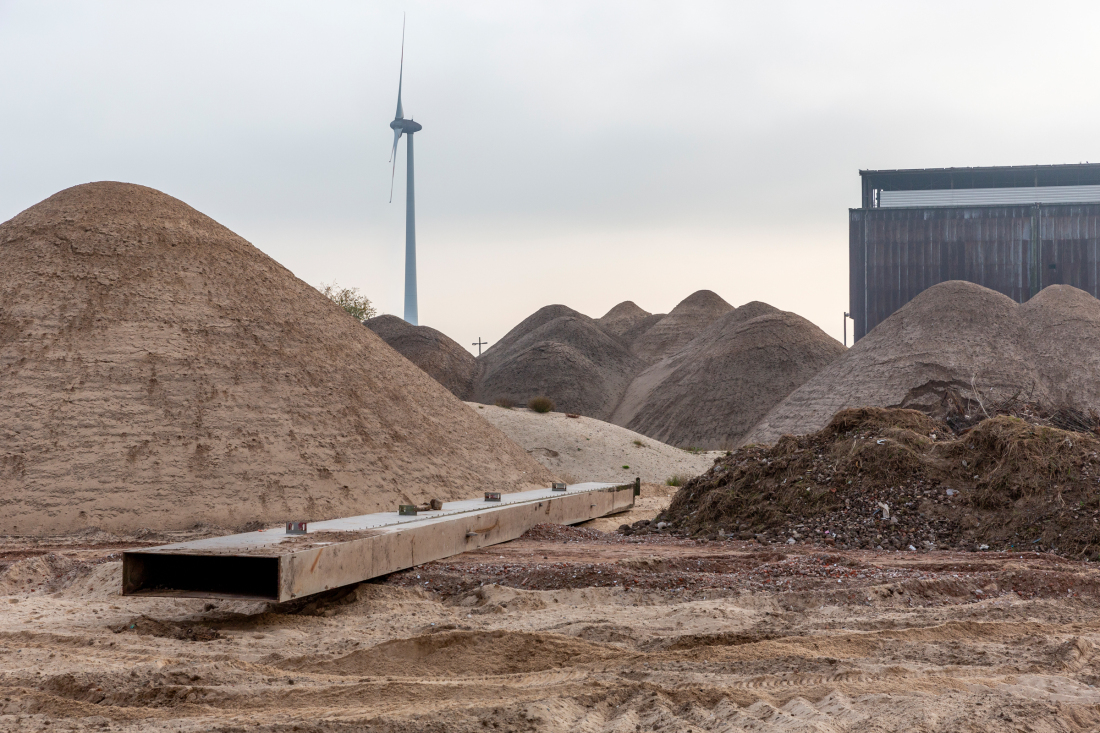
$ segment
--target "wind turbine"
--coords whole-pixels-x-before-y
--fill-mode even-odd
[[[422,126],[411,119],[404,119],[401,97],[403,69],[404,21],[403,21],[401,60],[397,106],[395,119],[388,125],[394,130],[394,139],[391,159],[393,166],[391,173],[391,191],[390,200],[392,204],[393,182],[395,173],[397,146],[402,133],[407,136],[406,242],[404,320],[413,325],[418,325],[415,224],[414,169],[413,134],[421,130]]]

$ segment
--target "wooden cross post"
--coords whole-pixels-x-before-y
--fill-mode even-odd
[[[478,356],[482,355],[481,354],[481,349],[483,345],[488,345],[488,342],[484,342],[479,338],[478,342],[471,344],[478,347]]]

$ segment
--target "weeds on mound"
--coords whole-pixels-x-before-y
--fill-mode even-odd
[[[554,408],[554,403],[547,397],[543,396],[539,396],[531,399],[528,403],[528,408],[537,413],[546,413],[551,412]]]

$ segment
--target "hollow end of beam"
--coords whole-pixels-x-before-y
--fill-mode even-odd
[[[275,557],[260,557],[169,554],[141,552],[124,552],[123,557],[123,595],[218,598],[279,601],[279,559]]]

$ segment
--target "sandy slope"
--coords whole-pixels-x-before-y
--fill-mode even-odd
[[[506,409],[490,405],[468,404],[478,413],[557,475],[570,482],[597,481],[627,481],[639,476],[646,483],[663,483],[672,476],[693,477],[706,471],[721,452],[689,453],[618,426],[583,416],[572,418],[558,412],[539,414],[524,408]]]
[[[523,731],[617,733],[636,731],[853,733],[865,731],[1091,731],[1100,727],[1098,574],[1092,567],[1047,556],[834,552],[816,548],[613,537],[581,529],[537,528],[529,537],[405,572],[303,605],[286,606],[194,599],[133,599],[114,596],[120,581],[115,549],[42,544],[3,545],[6,556],[24,556],[0,574],[0,583],[14,574],[38,590],[0,590],[0,730],[229,731],[341,733],[353,731]]]

